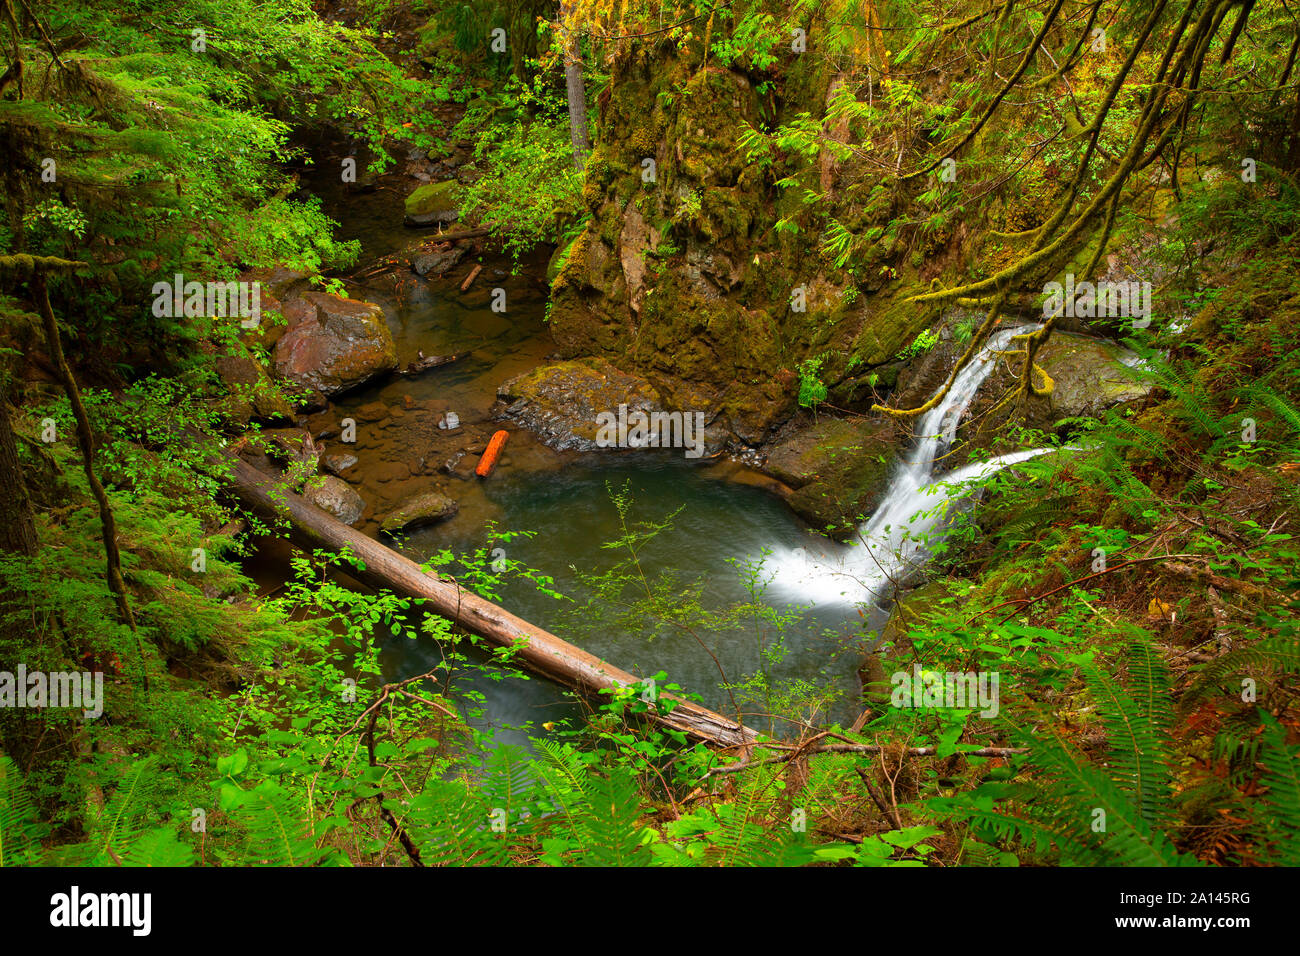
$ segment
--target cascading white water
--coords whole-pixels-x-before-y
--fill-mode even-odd
[[[858,603],[878,598],[889,584],[900,584],[914,575],[929,556],[925,546],[928,537],[942,532],[941,525],[955,498],[961,498],[960,486],[1051,450],[1046,448],[1022,451],[965,466],[934,480],[934,463],[952,442],[962,418],[981,385],[995,367],[996,353],[1006,349],[1012,337],[1036,329],[1034,325],[1002,330],[992,337],[958,375],[942,401],[922,417],[918,427],[916,448],[894,473],[884,498],[869,520],[858,527],[858,541],[846,546],[827,541],[815,555],[804,548],[778,549],[764,561],[764,569],[772,573],[770,589],[792,600],[818,605]]]

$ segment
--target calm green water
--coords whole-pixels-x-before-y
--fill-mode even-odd
[[[854,641],[862,619],[841,609],[805,612],[784,634],[785,654],[765,664],[761,648],[773,646],[779,636],[770,624],[750,619],[718,633],[701,628],[696,637],[681,627],[656,627],[653,620],[639,616],[630,621],[595,621],[576,611],[590,594],[578,571],[605,571],[628,552],[600,547],[624,533],[608,490],[626,487],[635,500],[628,520],[660,522],[680,508],[670,527],[639,551],[640,566],[652,581],[669,574],[678,593],[700,583],[699,603],[713,613],[750,599],[739,568],[760,563],[766,547],[810,545],[814,539],[775,497],[761,490],[709,477],[706,468],[670,456],[639,454],[624,456],[585,456],[560,471],[539,473],[500,471],[481,486],[503,514],[499,527],[537,532],[502,545],[506,558],[553,576],[556,590],[578,601],[556,601],[516,574],[499,575],[499,602],[516,614],[639,676],[665,671],[669,679],[701,695],[707,705],[724,712],[735,712],[711,650],[731,683],[745,680],[765,665],[774,683],[803,680],[819,688],[839,689],[845,700],[822,713],[849,720],[857,714],[851,701],[856,693]],[[488,719],[501,724],[541,723],[573,714],[559,689],[541,680],[501,682],[479,679],[470,682],[489,696]],[[487,544],[485,529],[453,522],[412,532],[403,548],[419,561],[442,549],[468,554]],[[387,646],[387,663],[399,678],[420,672],[442,659],[435,648],[404,640]],[[766,710],[767,700],[740,702],[748,710]],[[633,586],[624,591],[629,603],[639,596]]]

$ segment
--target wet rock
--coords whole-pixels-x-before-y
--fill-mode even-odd
[[[405,200],[406,224],[414,226],[426,226],[442,224],[454,221],[459,217],[460,184],[453,180],[448,180],[443,182],[426,184],[416,188]]]
[[[374,193],[378,187],[378,178],[372,174],[367,173],[362,175],[357,181],[344,184],[345,192],[358,195]]]
[[[422,276],[431,274],[440,275],[448,271],[459,263],[467,254],[468,250],[460,244],[452,244],[442,248],[435,249],[412,258],[412,267],[415,272]]]
[[[293,307],[303,315],[276,343],[274,358],[277,372],[282,378],[314,390],[327,397],[364,383],[375,376],[393,369],[397,364],[396,347],[382,310],[374,304],[318,292],[307,292],[301,298],[302,306]]]
[[[442,467],[445,472],[461,480],[469,480],[473,478],[478,456],[486,446],[480,446],[480,450],[476,452],[469,452],[463,451],[455,453]]]
[[[371,423],[380,421],[389,416],[389,409],[383,402],[375,401],[362,405],[353,413],[353,417],[359,422]]]
[[[849,534],[860,520],[870,514],[884,493],[897,448],[896,429],[889,423],[822,418],[817,424],[795,430],[773,447],[762,470],[795,489],[787,498],[791,508],[819,529],[829,529],[837,536]]]
[[[447,519],[457,513],[459,507],[456,501],[436,491],[425,491],[410,496],[400,501],[392,512],[381,523],[381,530],[392,533],[408,528],[435,523]]]
[[[1044,407],[1036,410],[1030,424],[1040,423],[1046,426],[1062,418],[1098,414],[1107,408],[1144,398],[1151,390],[1150,384],[1138,380],[1131,374],[1125,363],[1137,358],[1134,354],[1117,345],[1086,337],[1057,333],[1039,353],[1037,364],[1054,380],[1055,386]]]
[[[321,464],[324,469],[334,475],[339,475],[358,464],[358,457],[348,454],[333,454],[322,457]]]
[[[339,477],[327,476],[320,480],[320,487],[309,487],[304,493],[304,497],[314,505],[331,514],[344,524],[353,525],[361,518],[365,505],[360,496]]]
[[[403,481],[409,478],[411,474],[410,468],[403,462],[381,462],[368,470],[371,479],[378,483],[387,483],[395,480]]]
[[[1150,384],[1137,379],[1126,365],[1137,357],[1122,347],[1102,340],[1056,331],[1039,352],[1035,361],[1053,381],[1052,392],[1046,396],[1022,397],[997,409],[998,402],[1016,387],[1024,356],[1010,356],[984,384],[966,416],[967,422],[958,433],[959,438],[981,448],[994,448],[1010,420],[1017,419],[1032,427],[1050,431],[1058,429],[1065,420],[1085,416],[1097,416],[1109,408],[1140,400],[1151,391]],[[952,457],[953,466],[964,463],[967,454],[959,454]]]
[[[626,404],[629,411],[650,412],[661,409],[659,393],[650,383],[640,377],[623,372],[602,359],[582,359],[543,366],[509,380],[498,389],[498,398],[505,403],[504,415],[537,434],[542,441],[558,450],[594,450],[600,426],[597,419],[602,412],[617,413],[619,404]]]

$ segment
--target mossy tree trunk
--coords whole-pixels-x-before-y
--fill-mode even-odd
[[[34,556],[39,545],[30,501],[27,495],[12,425],[4,382],[0,381],[0,550],[26,556]]]

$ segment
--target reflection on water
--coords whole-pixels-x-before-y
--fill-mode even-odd
[[[627,487],[635,501],[628,522],[661,521],[681,506],[670,527],[638,551],[639,564],[651,582],[664,572],[672,574],[679,594],[701,581],[700,605],[715,612],[750,599],[740,572],[731,564],[758,565],[771,547],[815,546],[820,539],[803,529],[780,501],[763,490],[710,478],[707,469],[670,454],[639,453],[623,456],[585,455],[561,470],[534,472],[504,469],[482,485],[483,495],[499,509],[501,529],[536,531],[535,536],[515,539],[504,546],[506,558],[553,576],[556,590],[584,602],[589,593],[577,570],[604,570],[629,553],[600,547],[624,533],[608,490]],[[772,626],[752,618],[717,633],[656,626],[651,619],[620,620],[616,627],[572,613],[575,604],[547,596],[516,574],[499,576],[499,602],[516,614],[639,676],[665,671],[670,679],[703,696],[705,705],[730,713],[733,706],[709,651],[716,655],[729,681],[740,682],[764,665],[760,647],[777,639]],[[856,696],[856,655],[843,652],[863,622],[851,608],[809,610],[786,634],[786,655],[768,665],[774,681],[801,680]],[[567,714],[559,689],[535,679],[526,687],[479,678],[470,682],[488,695],[490,716],[503,722],[548,721]],[[419,561],[444,548],[466,554],[489,545],[483,528],[456,522],[413,531],[402,545],[410,556]],[[388,646],[389,660],[402,676],[418,673],[441,659],[433,649],[405,643]],[[843,721],[857,716],[850,699],[832,712]],[[644,595],[631,586],[624,592],[629,603]],[[759,581],[770,579],[770,571],[760,570]]]

